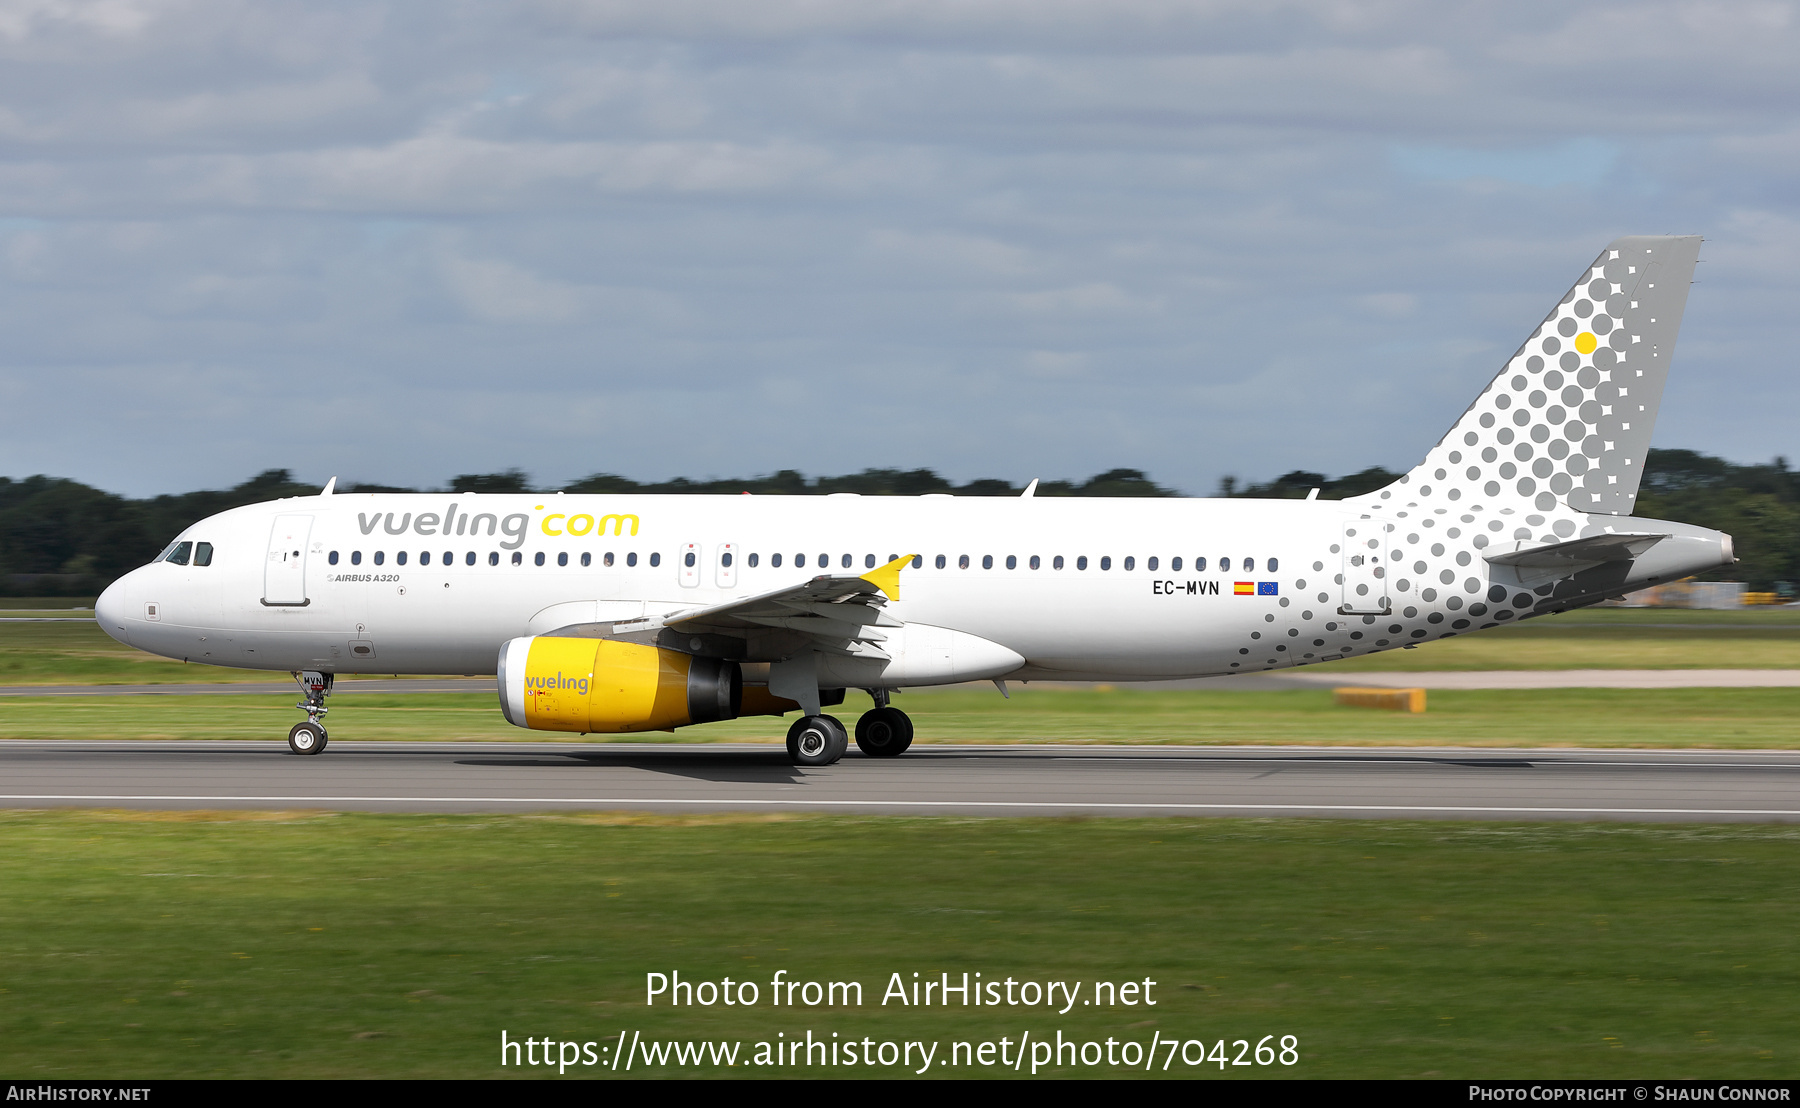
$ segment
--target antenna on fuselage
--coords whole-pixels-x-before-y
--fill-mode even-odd
[[[321,496],[328,496],[333,495],[337,479],[337,476],[333,475],[328,481],[319,494]]]
[[[1039,479],[1034,478],[1024,490],[1021,495],[1021,498],[1034,498],[1039,483]]]

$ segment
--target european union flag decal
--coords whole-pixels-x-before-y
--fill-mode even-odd
[[[1278,595],[1278,582],[1270,581],[1257,582],[1257,595],[1262,596],[1269,596]]]

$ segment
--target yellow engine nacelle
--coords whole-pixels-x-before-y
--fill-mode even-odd
[[[621,733],[671,729],[679,726],[736,718],[743,708],[744,692],[740,667],[736,662],[694,656],[652,646],[598,639],[541,636],[512,639],[500,651],[497,676],[502,710],[508,722],[524,728],[589,733]]]

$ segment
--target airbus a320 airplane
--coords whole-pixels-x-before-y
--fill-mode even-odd
[[[133,647],[198,663],[294,672],[308,717],[288,734],[297,755],[326,749],[325,700],[338,673],[497,674],[501,712],[518,727],[580,733],[645,732],[757,714],[801,713],[786,740],[794,763],[832,764],[848,749],[845,726],[822,710],[861,688],[875,703],[856,723],[855,740],[867,756],[898,756],[912,742],[912,723],[888,699],[900,688],[984,679],[1147,680],[1267,671],[1395,649],[1559,612],[1734,562],[1730,535],[1631,515],[1701,240],[1697,237],[1623,237],[1604,249],[1424,461],[1384,490],[1345,500],[1033,498],[1034,483],[1021,498],[367,494],[322,494],[233,509],[190,526],[156,560],[116,581],[96,603],[100,626]]]

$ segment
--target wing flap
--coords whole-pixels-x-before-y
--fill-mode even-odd
[[[621,632],[667,628],[682,634],[712,633],[741,636],[764,629],[794,631],[806,635],[812,647],[826,653],[856,657],[888,657],[877,645],[888,637],[878,627],[898,628],[905,624],[881,609],[899,596],[899,573],[914,556],[907,555],[860,576],[821,575],[799,584],[702,608],[677,611],[614,628]]]

